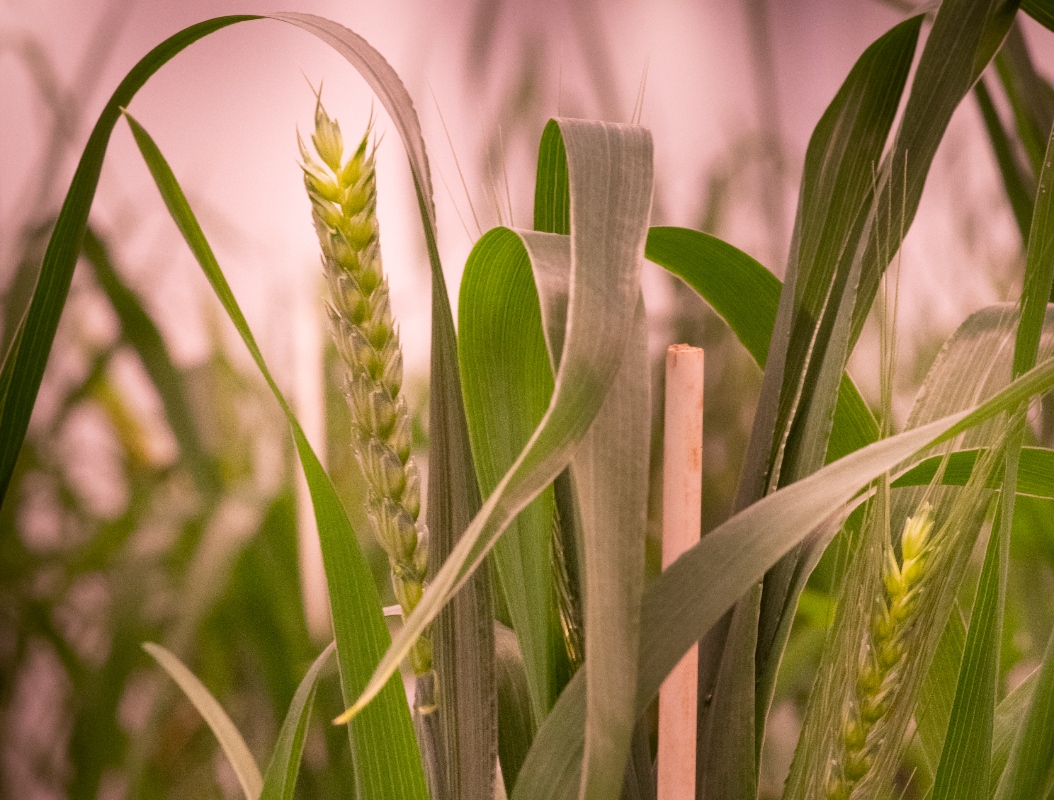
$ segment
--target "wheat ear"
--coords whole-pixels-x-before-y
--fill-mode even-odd
[[[867,640],[861,652],[861,661],[854,693],[846,711],[839,756],[833,760],[826,790],[827,800],[850,800],[856,787],[871,769],[874,751],[882,740],[882,724],[890,705],[889,699],[896,686],[896,669],[904,655],[904,643],[917,616],[919,595],[932,545],[930,535],[935,524],[930,504],[925,503],[906,521],[901,540],[901,559],[899,563],[890,541],[886,541],[882,577],[882,593],[869,622]]]
[[[345,161],[339,124],[329,117],[319,101],[316,106],[313,142],[318,158],[312,156],[298,135],[304,175],[330,293],[328,312],[336,348],[349,371],[344,387],[351,413],[354,451],[367,483],[366,509],[375,536],[388,555],[394,591],[405,618],[417,605],[424,591],[427,557],[427,529],[418,519],[420,508],[420,476],[411,455],[411,427],[405,399],[400,393],[403,374],[402,350],[390,307],[388,284],[382,270],[377,216],[374,150],[369,147],[370,127],[356,150]],[[431,642],[423,635],[409,654],[415,675],[429,673],[432,663]]]

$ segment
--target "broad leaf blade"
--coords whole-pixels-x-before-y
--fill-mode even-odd
[[[463,391],[478,479],[484,495],[492,493],[543,418],[553,392],[553,374],[542,331],[540,306],[527,254],[516,234],[506,231],[488,235],[470,254],[462,279],[459,300],[459,353]],[[549,711],[559,694],[557,666],[559,652],[564,647],[555,604],[550,557],[555,501],[552,488],[547,488],[519,514],[495,545],[494,558],[513,626],[520,643],[531,698],[532,732]]]
[[[293,798],[318,678],[335,649],[335,643],[330,643],[315,660],[305,675],[297,689],[279,733],[263,782],[259,800],[292,800]]]
[[[160,645],[147,642],[142,646],[173,679],[199,712],[215,735],[233,768],[247,800],[257,800],[264,784],[258,766],[239,732],[218,702],[208,690],[178,658]]]
[[[651,191],[651,142],[644,129],[564,120],[559,123],[564,136],[572,182],[571,269],[568,305],[563,313],[542,303],[543,319],[548,311],[559,315],[565,324],[545,325],[546,330],[560,329],[561,341],[548,343],[552,353],[560,353],[553,397],[546,415],[530,442],[486,502],[408,620],[368,686],[349,713],[356,713],[388,678],[420,632],[477,567],[510,521],[565,468],[578,442],[584,437],[619,369],[629,333],[625,321],[636,307]],[[555,270],[567,245],[561,236],[547,243],[544,234],[522,234],[537,268],[539,258]],[[589,213],[575,213],[580,201]]]
[[[307,480],[317,520],[332,608],[342,689],[346,698],[354,697],[371,672],[389,640],[378,595],[367,564],[357,544],[357,539],[331,482],[265,364],[251,331],[175,178],[156,145],[143,128],[128,115],[133,135],[173,218],[285,414],[290,425]],[[426,798],[423,772],[402,683],[397,676],[383,686],[378,704],[349,728],[356,764],[356,780],[362,793],[372,798]]]

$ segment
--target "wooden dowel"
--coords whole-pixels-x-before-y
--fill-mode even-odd
[[[663,488],[662,565],[664,569],[700,540],[701,517],[703,376],[704,350],[686,345],[672,345],[667,352],[666,371]],[[695,800],[698,649],[694,646],[664,681],[659,696],[657,787],[658,800]]]

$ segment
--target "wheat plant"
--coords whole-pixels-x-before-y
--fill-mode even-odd
[[[110,135],[123,116],[179,229],[285,416],[310,491],[325,562],[334,636],[296,689],[264,770],[217,699],[173,654],[155,644],[147,647],[213,729],[247,799],[294,797],[325,663],[336,661],[351,768],[339,777],[356,797],[374,799],[649,800],[654,794],[648,712],[664,679],[690,648],[701,642],[696,796],[711,800],[759,798],[768,722],[792,650],[799,600],[822,595],[831,611],[783,799],[916,797],[1032,800],[1050,796],[1054,756],[1054,644],[1019,689],[1006,693],[1002,665],[1013,532],[1031,503],[1054,499],[1054,451],[1027,426],[1029,403],[1054,388],[1054,110],[1015,25],[1021,12],[1054,30],[1050,3],[947,0],[929,17],[910,13],[864,51],[819,120],[806,152],[794,234],[783,281],[733,245],[698,230],[651,226],[654,173],[651,134],[638,125],[555,118],[541,132],[532,230],[497,227],[479,237],[464,267],[455,326],[438,252],[430,170],[410,94],[382,56],[354,32],[312,15],[288,13],[268,17],[310,32],[345,56],[373,88],[408,156],[433,280],[428,525],[419,520],[422,487],[412,460],[399,340],[381,263],[370,133],[348,153],[336,122],[317,103],[312,153],[301,143],[304,178],[323,255],[333,336],[344,364],[352,447],[366,481],[365,514],[385,552],[403,619],[393,635],[342,499],[272,377],[218,262],[159,146],[129,112],[136,91],[165,63],[201,37],[256,16],[220,17],[183,30],[146,55],[113,93],[88,142],[0,373],[0,491],[7,494],[77,259]],[[845,370],[891,259],[911,227],[931,165],[953,113],[974,87],[1025,244],[1020,301],[979,311],[963,322],[936,359],[903,431],[880,426]],[[645,258],[683,280],[718,313],[765,373],[733,514],[659,575],[647,575],[646,557],[651,440],[646,321],[640,281]],[[441,684],[428,730],[416,725],[398,672],[404,661]],[[994,60],[1000,88],[1015,113],[1012,129],[993,116],[987,65]],[[445,556],[425,580],[428,549]]]

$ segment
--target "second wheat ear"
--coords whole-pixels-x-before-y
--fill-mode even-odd
[[[366,509],[375,537],[388,555],[393,587],[404,618],[412,612],[424,592],[427,559],[427,529],[420,520],[420,476],[411,454],[411,427],[406,402],[401,392],[403,361],[398,332],[391,313],[388,284],[382,269],[377,216],[374,150],[370,145],[370,126],[355,151],[345,159],[343,140],[338,123],[329,117],[319,101],[315,113],[315,131],[311,138],[317,158],[299,141],[303,171],[330,295],[327,308],[335,346],[348,371],[344,388],[351,414],[352,447],[367,484]],[[418,676],[432,670],[431,641],[423,635],[410,653],[411,668]]]

